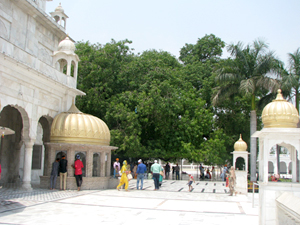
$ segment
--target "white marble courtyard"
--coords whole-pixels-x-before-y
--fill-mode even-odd
[[[53,191],[42,189],[36,189],[32,192],[23,193],[18,190],[1,190],[0,193],[2,203],[0,207],[0,224],[76,224],[141,224],[145,225],[150,224],[198,224],[215,225],[224,224],[237,225],[258,224],[258,195],[255,193],[255,207],[252,209],[252,195],[245,196],[245,195],[230,196],[221,190],[224,190],[223,182],[196,182],[195,188],[192,192],[188,192],[188,187],[185,181],[167,180],[159,191],[153,191],[153,180],[146,180],[143,190],[135,190],[136,181],[130,181],[129,192],[113,190],[92,190],[79,192],[71,190],[65,191]],[[4,199],[6,195],[10,199]]]

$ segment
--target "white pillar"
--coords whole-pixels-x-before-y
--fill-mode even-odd
[[[23,181],[22,188],[29,190],[32,190],[31,183],[31,176],[32,160],[32,156],[33,146],[35,141],[34,139],[30,139],[25,141],[25,149],[24,164],[24,168]]]
[[[269,143],[266,143],[265,141],[264,151],[263,149],[264,153],[263,151],[264,156],[263,163],[264,163],[263,168],[263,181],[264,183],[268,183],[268,165],[269,149]]]
[[[111,174],[111,152],[110,150],[107,154],[107,162],[106,175],[108,178]]]
[[[105,177],[105,158],[106,152],[101,152],[100,157],[100,175],[101,177]],[[121,165],[120,166],[122,167],[122,164],[120,163]]]

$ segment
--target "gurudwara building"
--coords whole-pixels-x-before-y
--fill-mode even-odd
[[[68,17],[60,4],[49,16],[45,11],[46,0],[1,0],[0,6],[0,99],[1,103],[0,110],[0,126],[10,128],[16,132],[12,135],[2,135],[1,139],[0,158],[2,169],[1,183],[21,183],[23,188],[32,189],[32,183],[40,183],[41,187],[48,188],[52,162],[64,153],[68,161],[68,176],[67,189],[75,189],[74,171],[71,166],[77,154],[81,155],[84,166],[83,174],[84,178],[83,189],[95,189],[108,188],[109,184],[111,150],[117,148],[110,146],[110,132],[107,126],[101,119],[80,112],[73,103],[76,96],[86,94],[76,88],[77,84],[77,75],[79,58],[75,53],[75,46],[73,41],[66,33],[66,24]]]

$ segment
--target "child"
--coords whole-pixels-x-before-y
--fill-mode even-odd
[[[188,182],[189,188],[190,193],[193,188],[192,186],[191,186],[194,181],[195,184],[195,181],[192,175],[190,174],[188,174],[189,178],[189,184]]]

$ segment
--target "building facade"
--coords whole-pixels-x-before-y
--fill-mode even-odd
[[[76,88],[77,78],[78,56],[74,53],[75,47],[71,39],[66,35],[66,22],[67,16],[59,5],[50,16],[45,12],[46,0],[1,0],[0,6],[0,99],[1,103],[0,114],[0,126],[7,127],[15,131],[15,135],[1,136],[0,158],[2,173],[1,183],[10,183],[21,182],[23,188],[31,189],[31,182],[39,182],[39,177],[44,174],[45,154],[47,147],[44,143],[49,142],[51,126],[54,117],[60,112],[67,111],[70,107],[74,98],[78,95],[84,95],[84,93]]]

